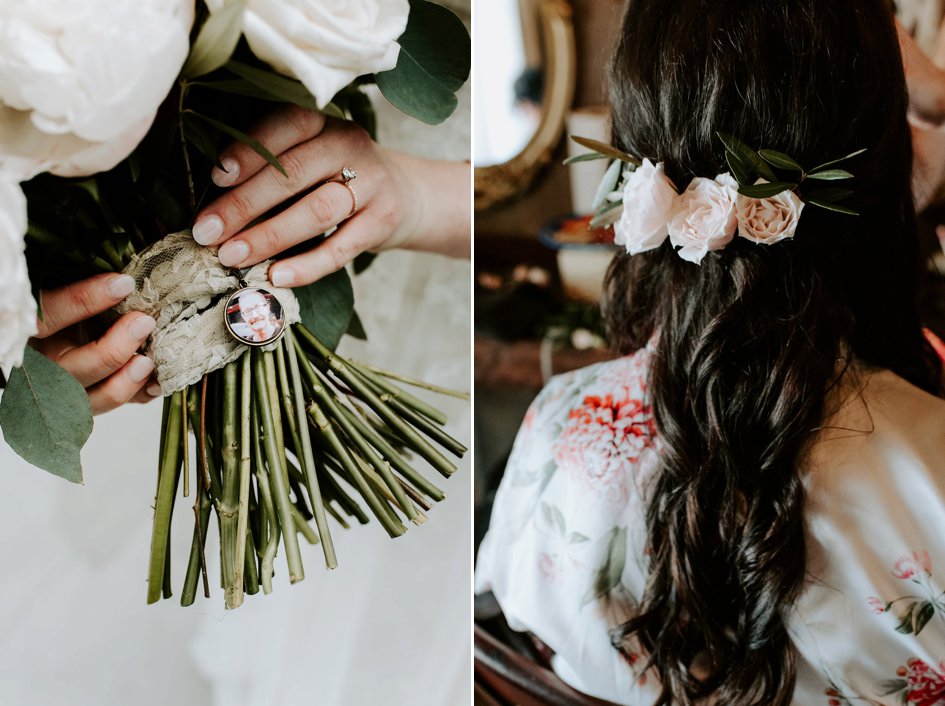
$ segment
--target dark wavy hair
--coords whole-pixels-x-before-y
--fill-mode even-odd
[[[916,220],[910,185],[912,160],[905,81],[891,9],[883,0],[629,0],[610,74],[615,143],[625,152],[665,163],[666,173],[681,190],[696,176],[710,177],[728,171],[718,131],[735,135],[752,147],[780,150],[808,167],[867,148],[846,166],[855,174],[857,218],[806,206],[795,239],[766,247],[739,238],[696,265],[678,258],[669,242],[649,253],[616,259],[607,276],[604,308],[612,339],[623,352],[639,349],[657,334],[648,382],[655,418],[665,449],[647,501],[649,580],[636,616],[614,632],[614,645],[621,650],[630,635],[638,638],[663,682],[660,704],[690,704],[711,695],[715,704],[770,706],[790,703],[796,679],[795,659],[785,617],[805,583],[804,489],[801,471],[806,448],[827,415],[827,394],[851,360],[891,370],[926,391],[942,395],[942,369],[922,334],[916,303],[919,265]]]

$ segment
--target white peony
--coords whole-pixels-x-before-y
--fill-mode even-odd
[[[159,106],[167,96],[189,52],[189,35],[194,13],[194,0],[137,0],[133,2],[54,0],[0,1],[0,163],[7,172],[22,180],[44,170],[71,177],[110,169],[133,150],[150,127]]]
[[[17,183],[0,179],[0,369],[7,378],[12,368],[21,364],[28,339],[37,332],[36,304],[33,298],[24,253],[24,238],[27,226],[27,209],[25,196]]]
[[[765,200],[739,196],[736,209],[739,235],[756,243],[769,245],[794,236],[804,205],[798,196],[792,191],[786,191]]]
[[[405,30],[409,11],[409,0],[248,0],[244,16],[243,31],[254,53],[281,73],[295,77],[303,83],[322,107],[329,103],[336,93],[358,76],[392,69],[396,65],[399,51],[396,41]],[[212,12],[225,5],[225,0],[207,0]]]
[[[708,251],[722,248],[732,240],[737,226],[735,210],[738,197],[738,184],[732,176],[726,173],[717,176],[714,180],[698,177],[693,180],[678,201],[678,208],[669,225],[669,236],[673,245],[682,248],[677,252],[682,259],[699,264]]]
[[[620,219],[614,226],[615,244],[624,246],[631,255],[655,249],[660,246],[667,236],[667,225],[675,210],[675,202],[678,195],[673,184],[665,175],[662,163],[655,164],[644,158],[641,166],[627,175],[623,191],[623,206]]]

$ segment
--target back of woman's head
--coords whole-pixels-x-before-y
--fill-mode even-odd
[[[681,191],[696,176],[712,178],[729,170],[718,133],[729,133],[754,148],[780,150],[808,168],[865,149],[843,166],[855,174],[849,204],[859,217],[805,206],[795,237],[767,247],[739,238],[695,264],[679,258],[669,243],[642,255],[618,258],[608,276],[605,307],[613,339],[624,351],[639,348],[657,332],[649,380],[653,407],[665,451],[648,506],[650,577],[639,614],[615,633],[615,645],[633,634],[644,644],[664,684],[663,703],[687,703],[712,692],[721,704],[789,704],[796,670],[784,618],[804,583],[805,561],[801,468],[805,448],[824,419],[827,392],[851,358],[893,371],[926,390],[940,392],[941,371],[922,336],[916,306],[918,247],[910,184],[912,161],[905,82],[892,15],[887,0],[630,0],[610,73],[615,141],[623,151],[664,164],[667,175]],[[689,670],[695,659],[708,667],[699,678]]]

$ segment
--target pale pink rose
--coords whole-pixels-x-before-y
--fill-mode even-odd
[[[739,196],[736,208],[739,235],[754,242],[769,245],[794,236],[804,205],[797,195],[792,191],[786,191],[773,197],[762,199]]]
[[[931,575],[931,560],[928,551],[921,551],[901,556],[895,563],[891,574],[898,579],[911,579],[924,572],[927,575]]]
[[[699,264],[708,251],[722,248],[732,240],[737,226],[735,209],[738,183],[728,174],[721,174],[713,180],[696,177],[677,201],[677,209],[669,224],[669,236],[673,245],[682,248],[677,252],[682,259]]]
[[[886,610],[886,603],[882,599],[872,596],[867,599],[867,604],[870,609],[876,614],[883,614]]]
[[[623,207],[620,219],[614,226],[615,244],[624,246],[628,252],[632,255],[655,249],[661,245],[667,236],[667,226],[674,211],[677,194],[675,187],[665,174],[662,164],[655,164],[644,158],[642,165],[628,175],[623,190]]]

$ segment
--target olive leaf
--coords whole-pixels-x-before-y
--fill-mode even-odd
[[[861,215],[857,211],[831,202],[825,202],[815,198],[806,198],[805,203],[827,210],[848,215],[857,216]]]
[[[316,100],[305,86],[301,82],[267,70],[247,65],[235,60],[229,60],[224,68],[237,75],[269,96],[268,100],[291,103],[303,108],[316,111],[320,110]],[[202,84],[211,87],[215,84]]]
[[[759,175],[770,182],[777,182],[777,177],[759,153],[737,138],[727,133],[717,132],[716,134],[725,146],[726,152],[738,162],[743,172],[750,172],[752,176],[750,183],[755,181],[754,176]],[[739,183],[743,184],[742,180],[735,176]],[[731,167],[732,160],[728,160]]]
[[[597,189],[592,205],[592,210],[596,212],[600,208],[607,203],[607,196],[616,189],[622,170],[623,164],[619,161],[614,161],[606,171]]]
[[[605,157],[622,161],[635,166],[639,166],[643,163],[639,158],[635,157],[601,141],[574,135],[570,135],[570,139],[578,144],[591,150],[595,153]]]
[[[234,0],[210,15],[201,28],[182,71],[184,78],[193,78],[212,72],[225,64],[233,53],[241,35],[246,0]]]
[[[740,186],[738,193],[748,197],[761,199],[775,196],[786,191],[790,191],[796,188],[799,184],[787,182],[775,182],[769,183],[763,183],[746,186]]]
[[[611,158],[607,155],[596,152],[588,152],[568,157],[561,163],[566,166],[572,164],[590,161],[594,161]]]
[[[13,369],[0,401],[0,424],[5,440],[16,453],[31,464],[67,480],[78,483],[82,482],[80,451],[91,433],[93,424],[91,408],[86,390],[76,379],[62,368],[31,348],[26,348],[22,367]]]
[[[766,162],[778,168],[803,173],[803,169],[799,163],[789,156],[783,153],[774,150],[766,149],[762,149],[757,152]]]
[[[819,180],[839,180],[850,179],[854,177],[854,175],[848,171],[840,169],[830,169],[807,174],[807,178]]]
[[[184,110],[184,115],[193,115],[206,122],[227,135],[248,146],[267,161],[272,166],[285,176],[288,176],[284,168],[275,156],[264,146],[254,138],[224,123],[192,110]]]
[[[840,188],[825,188],[807,193],[807,200],[814,199],[823,203],[834,203],[848,197],[853,194],[852,190]]]
[[[867,149],[863,148],[845,156],[825,163],[817,166],[812,169],[811,172],[819,172],[827,168],[840,163],[857,156],[867,151]]]

